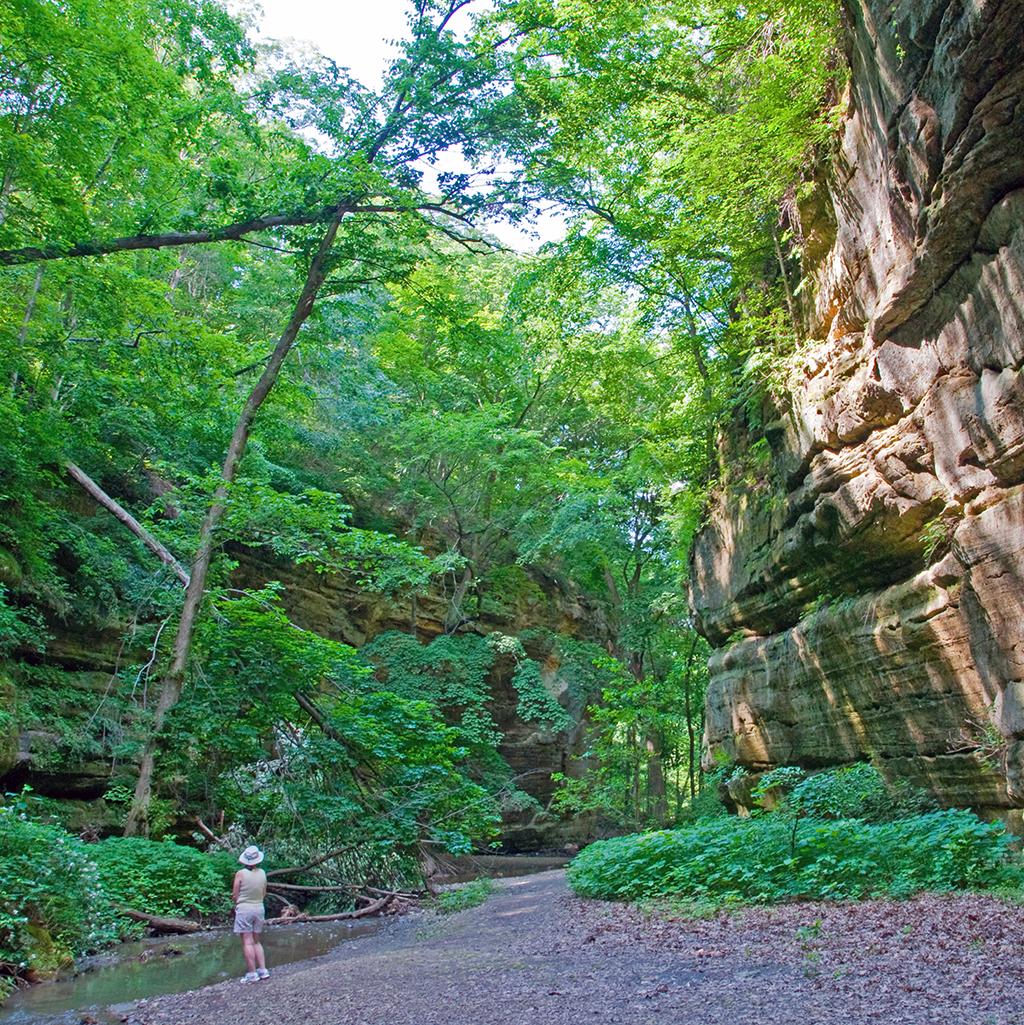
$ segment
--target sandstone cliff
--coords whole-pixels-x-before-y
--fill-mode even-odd
[[[132,683],[117,671],[149,657],[149,651],[133,651],[129,623],[96,632],[69,621],[51,624],[51,637],[43,654],[29,653],[32,669],[0,666],[0,789],[14,790],[27,783],[40,795],[61,800],[70,827],[105,832],[117,830],[124,807],[102,800],[114,782],[130,783],[133,770],[118,772],[119,721],[103,722],[110,697]],[[515,663],[498,658],[488,675],[488,710],[503,738],[499,752],[519,779],[516,785],[537,802],[513,804],[505,810],[502,837],[506,849],[513,852],[554,848],[586,836],[592,825],[589,820],[558,817],[544,810],[553,793],[552,772],[573,771],[572,759],[584,749],[584,693],[571,684],[573,669],[562,661],[556,638],[603,641],[608,629],[600,612],[564,585],[537,572],[528,576],[517,569],[524,586],[501,591],[481,585],[475,613],[459,630],[484,636],[493,632],[537,638],[526,642],[526,653],[540,664],[541,683],[567,713],[568,727],[557,731],[522,719],[514,678]],[[310,569],[269,559],[265,553],[239,548],[231,553],[238,564],[233,583],[240,587],[261,587],[270,579],[283,584],[283,600],[293,623],[358,648],[389,630],[411,633],[424,643],[443,633],[449,602],[436,590],[416,599],[394,599],[367,591],[343,574],[318,574]],[[19,725],[18,700],[59,710],[67,725],[80,724],[73,736]]]
[[[753,489],[722,488],[692,551],[691,603],[700,628],[716,647],[710,666],[705,758],[725,755],[754,771],[781,764],[821,766],[871,757],[883,771],[928,786],[946,803],[982,807],[1019,824],[1024,794],[1024,291],[1024,7],[1020,0],[850,0],[847,11],[851,73],[849,104],[838,152],[791,217],[803,250],[803,297],[810,343],[787,400],[769,415],[770,466]],[[738,432],[728,441],[733,465],[750,459],[753,439]]]

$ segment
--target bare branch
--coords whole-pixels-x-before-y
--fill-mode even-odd
[[[175,232],[153,235],[143,234],[106,240],[98,240],[69,244],[59,244],[0,251],[0,265],[10,266],[56,259],[107,255],[120,252],[146,250],[204,244],[222,241],[241,241],[245,235],[274,228],[315,224],[330,221],[344,206],[332,204],[313,211],[302,211],[257,217],[216,228],[201,229],[189,232]]]
[[[121,522],[155,555],[172,570],[180,582],[187,588],[190,576],[169,550],[148,531],[126,510],[105,492],[86,473],[73,463],[67,461],[65,468],[70,477],[74,480],[96,501],[110,512]]]

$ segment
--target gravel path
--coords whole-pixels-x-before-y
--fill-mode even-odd
[[[652,921],[632,908],[578,900],[569,894],[561,870],[500,882],[498,891],[482,906],[450,916],[412,915],[378,935],[346,944],[336,955],[283,968],[262,984],[244,987],[233,982],[140,1003],[125,1020],[136,1025],[543,1025],[678,1023],[682,1025],[917,1025],[941,1021],[962,1025],[1024,1025],[1024,912],[991,899],[970,896],[845,905],[803,905],[697,922]]]

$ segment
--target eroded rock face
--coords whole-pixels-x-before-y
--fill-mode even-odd
[[[527,653],[541,662],[542,684],[567,713],[569,727],[557,732],[520,717],[514,660],[498,658],[488,677],[490,696],[488,708],[503,738],[499,751],[517,775],[517,786],[536,801],[505,810],[501,838],[507,851],[553,850],[588,837],[594,823],[587,817],[562,817],[545,810],[554,792],[552,773],[582,771],[574,760],[585,748],[584,698],[570,686],[556,649],[532,650],[528,644]],[[389,630],[411,633],[425,643],[445,632],[450,603],[437,590],[416,598],[391,598],[360,587],[352,576],[317,573],[310,568],[270,559],[265,553],[239,547],[231,552],[238,565],[233,581],[236,586],[258,588],[275,579],[283,585],[282,600],[294,624],[358,648]],[[40,795],[61,799],[71,824],[107,832],[116,828],[121,808],[102,800],[111,785],[113,764],[110,758],[70,756],[60,736],[41,729],[17,729],[15,681],[0,668],[0,789],[15,790],[28,783]],[[117,683],[117,669],[149,655],[124,648],[125,628],[84,632],[71,623],[54,624],[43,659],[47,673],[42,683],[24,677],[16,683],[25,692],[34,687],[58,688],[67,719],[94,714]],[[479,609],[459,630],[486,635],[496,631],[510,636],[539,630],[553,636],[601,642],[610,634],[600,610],[556,581],[534,571],[520,592],[499,594],[481,585]]]
[[[754,770],[792,762],[812,767],[874,757],[882,769],[930,786],[945,802],[990,808],[1012,819],[1024,802],[1024,290],[1024,6],[1020,1],[852,0],[849,6],[851,79],[849,110],[838,155],[794,220],[804,239],[806,318],[812,344],[787,404],[768,427],[772,466],[752,489],[723,488],[692,551],[691,603],[701,629],[718,648],[711,662],[706,757],[725,754]],[[748,442],[733,436],[729,462],[742,464]]]

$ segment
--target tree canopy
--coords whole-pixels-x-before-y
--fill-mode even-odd
[[[69,766],[106,758],[127,829],[158,835],[189,817],[272,838],[289,852],[367,844],[366,873],[400,878],[425,844],[457,851],[493,838],[503,809],[525,800],[488,709],[497,666],[511,666],[522,718],[556,734],[588,718],[591,741],[563,775],[562,809],[608,811],[619,823],[666,822],[697,795],[704,665],[683,597],[686,552],[718,468],[716,435],[725,418],[756,409],[765,369],[801,332],[794,248],[777,213],[814,148],[828,146],[841,87],[837,10],[824,0],[590,2],[414,0],[404,41],[376,91],[327,59],[256,44],[217,0],[71,0],[59,5],[0,0],[0,653],[19,694],[0,730],[36,730]],[[361,638],[297,626],[295,575],[349,580],[358,593],[411,611],[408,631]],[[488,218],[529,223],[543,203],[564,211],[567,235],[532,254],[509,252],[486,233]],[[81,691],[66,637],[116,653],[101,694]],[[558,593],[579,603],[588,622],[563,634],[530,618]],[[418,634],[417,604],[441,597],[440,637]],[[577,688],[558,698],[548,685],[554,664]],[[255,551],[270,569],[255,582],[241,564]],[[451,29],[464,8],[474,14],[468,33]]]

